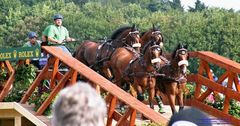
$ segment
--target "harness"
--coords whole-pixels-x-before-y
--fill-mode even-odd
[[[106,53],[107,55],[110,51],[110,46],[111,47],[112,47],[112,42],[113,41],[110,40],[106,41],[100,45],[98,47],[96,51],[96,60],[95,64],[94,64],[88,67],[90,67],[91,68],[95,66],[100,67],[101,67],[101,66],[104,62],[109,61],[109,60],[115,49],[115,48],[111,48],[111,49],[113,49],[113,50],[110,55],[109,57],[102,58],[101,56],[103,47],[107,46],[108,47],[106,51]]]

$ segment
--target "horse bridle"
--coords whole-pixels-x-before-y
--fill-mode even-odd
[[[157,31],[153,31],[152,34],[152,35],[160,37],[158,38],[162,40],[161,41],[160,44],[159,44],[162,49],[163,45],[163,38],[161,33],[158,29]]]
[[[184,48],[180,48],[182,49],[178,49],[176,52],[175,58],[176,57],[179,55],[186,55],[188,50]],[[178,62],[178,66],[184,65],[188,66],[189,65],[187,60],[182,60]]]
[[[159,62],[161,62],[162,61],[160,57],[156,57],[158,58],[151,59],[151,63],[153,64]],[[154,45],[150,47],[150,49],[155,48],[159,51],[161,51],[161,47],[158,45]],[[150,56],[152,57],[152,53]],[[159,56],[160,56],[160,55],[159,54]]]

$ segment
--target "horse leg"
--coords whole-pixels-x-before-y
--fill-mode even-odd
[[[177,112],[175,108],[176,93],[177,87],[177,83],[176,82],[172,82],[172,83],[165,84],[167,85],[166,90],[167,88],[166,93],[169,100],[169,103],[171,107],[172,113],[173,114]]]
[[[179,104],[179,111],[183,110],[184,108],[183,98],[183,94],[181,94],[183,93],[179,94],[178,98]]]
[[[156,93],[156,97],[155,98],[157,102],[159,108],[158,112],[162,114],[162,113],[166,113],[165,112],[163,109],[163,104],[160,96]]]
[[[171,106],[172,114],[175,114],[177,112],[175,108],[175,101],[176,97],[175,94],[168,94],[167,97],[168,97],[170,106]]]
[[[142,92],[142,87],[140,85],[136,84],[137,90],[137,98],[138,100],[143,101],[144,99],[143,90]]]
[[[184,108],[183,96],[183,92],[185,84],[180,84],[179,87],[178,92],[179,90],[178,95],[179,109],[179,111],[183,110]]]
[[[148,97],[150,108],[152,108],[154,111],[154,106],[153,102],[155,93],[155,89],[153,88],[152,88],[148,90],[149,95],[149,99]]]

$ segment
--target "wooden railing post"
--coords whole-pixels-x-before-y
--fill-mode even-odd
[[[228,95],[229,94],[225,94],[226,96],[225,97],[223,109],[223,112],[227,114],[229,110],[230,103],[230,99]],[[233,81],[233,77],[234,73],[230,72],[230,75],[228,77],[228,82],[227,87],[228,89],[232,89]]]
[[[14,77],[15,71],[11,65],[9,61],[5,61],[4,64],[4,66],[6,66],[8,71],[9,77],[5,84],[4,85],[3,89],[0,93],[0,101],[4,101],[3,100],[7,95],[9,92],[14,80]]]
[[[116,106],[117,98],[114,96],[113,95],[111,101],[109,105],[108,112],[107,122],[106,126],[112,126],[113,114],[114,114],[115,106]]]
[[[59,60],[60,59],[56,58],[54,63],[53,66],[52,76],[50,82],[50,88],[51,90],[54,89],[55,85],[55,77],[58,71]]]

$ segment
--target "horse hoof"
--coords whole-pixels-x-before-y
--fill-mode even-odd
[[[138,94],[140,95],[137,95],[137,99],[141,101],[145,100],[144,99],[144,96],[142,94]]]
[[[161,114],[165,113],[165,112],[161,107],[158,112]]]
[[[184,109],[183,105],[182,107],[179,107],[179,111],[183,110]]]

